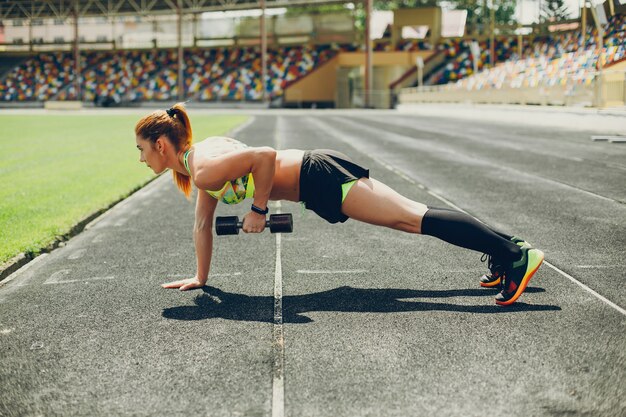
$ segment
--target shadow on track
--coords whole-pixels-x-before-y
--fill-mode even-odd
[[[466,296],[495,296],[496,290],[477,289],[434,291],[425,291],[405,289],[364,289],[344,286],[332,290],[310,294],[283,297],[283,323],[308,323],[314,321],[302,313],[317,311],[356,312],[373,312],[380,313],[430,311],[435,310],[470,313],[506,313],[536,311],[560,311],[561,307],[549,305],[536,305],[520,303],[505,307],[495,305],[463,305],[435,302],[412,301],[406,299],[425,298],[440,298]],[[220,318],[231,320],[274,323],[273,312],[274,298],[270,296],[249,296],[241,294],[225,292],[215,287],[206,286],[201,289],[205,292],[195,298],[195,306],[182,306],[163,309],[162,314],[164,318],[179,320],[198,320]],[[542,288],[529,288],[525,291],[529,293],[544,292]]]

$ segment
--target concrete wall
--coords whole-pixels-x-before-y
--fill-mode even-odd
[[[399,66],[408,67],[415,66],[417,57],[421,57],[425,60],[429,57],[434,54],[434,51],[414,51],[410,52],[398,51],[396,52],[374,52],[372,58],[373,66]],[[365,52],[344,52],[339,55],[339,60],[338,65],[344,67],[348,67],[365,66]]]
[[[291,105],[304,102],[334,102],[336,107],[344,107],[349,106],[350,98],[345,96],[352,93],[351,89],[357,90],[363,88],[362,81],[364,76],[365,58],[365,52],[343,52],[310,74],[288,86],[285,90],[283,103]],[[372,90],[388,95],[389,85],[398,79],[408,70],[416,65],[416,60],[418,56],[425,60],[435,53],[434,51],[423,51],[401,52],[373,52],[373,83]],[[381,101],[385,108],[389,107],[389,99]],[[352,76],[353,80],[349,82],[347,78]]]
[[[301,79],[293,83],[286,88],[284,94],[284,100],[289,103],[308,102],[334,102],[336,98],[337,72],[337,65],[338,57],[334,57],[314,71]]]

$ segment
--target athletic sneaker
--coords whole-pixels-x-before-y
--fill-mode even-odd
[[[489,269],[491,273],[489,275],[485,274],[480,278],[480,284],[482,287],[491,288],[497,286],[501,283],[501,279],[504,274],[504,266],[494,261],[494,259],[490,255],[484,254],[483,255],[480,260],[484,263],[487,259]],[[522,247],[532,247],[529,243],[520,238],[513,236],[510,240],[515,243]]]
[[[538,249],[527,247],[521,247],[522,257],[519,261],[514,262],[505,269],[504,278],[502,281],[502,290],[496,297],[496,304],[501,305],[509,305],[515,302],[525,290],[530,280],[542,263],[544,259],[544,253]]]
[[[484,254],[481,258],[481,262],[487,261],[488,267],[491,273],[489,275],[485,274],[480,278],[480,285],[483,287],[491,288],[499,285],[504,274],[504,266],[499,263],[496,263],[491,255]]]

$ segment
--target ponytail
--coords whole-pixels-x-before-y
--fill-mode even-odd
[[[191,125],[183,103],[177,103],[165,112],[177,123],[180,123],[184,129],[185,133],[184,138],[184,145],[181,149],[187,149],[191,147],[192,141],[192,134]],[[190,198],[192,190],[190,175],[184,175],[174,170],[172,171],[174,180],[177,186],[184,194],[188,198]],[[178,151],[181,148],[177,148]]]
[[[174,146],[175,150],[179,153],[188,150],[192,144],[192,131],[190,121],[184,107],[184,103],[177,103],[170,108],[164,111],[158,110],[142,118],[137,124],[135,128],[135,134],[148,140],[154,144],[160,136],[165,136]],[[189,198],[191,194],[192,189],[190,176],[173,171],[173,178],[178,188]]]

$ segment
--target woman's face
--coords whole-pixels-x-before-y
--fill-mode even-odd
[[[163,140],[162,138],[158,138],[157,143],[153,144],[149,141],[137,135],[136,140],[137,147],[140,152],[140,162],[144,163],[157,174],[162,173],[166,168],[164,155],[158,150],[163,144],[158,142]]]

